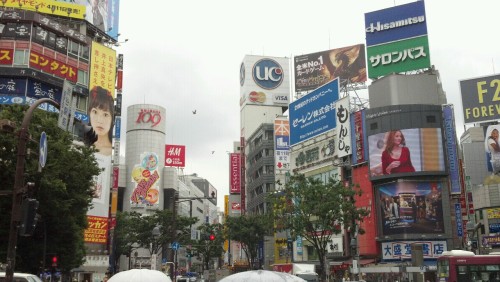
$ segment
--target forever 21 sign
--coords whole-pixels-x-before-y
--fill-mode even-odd
[[[146,124],[151,123],[151,127],[154,127],[158,125],[161,121],[161,114],[159,110],[147,109],[141,109],[138,114],[138,116],[136,122],[137,124],[144,123]]]

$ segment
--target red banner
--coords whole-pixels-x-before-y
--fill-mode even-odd
[[[30,67],[32,67],[57,76],[61,78],[64,78],[72,82],[77,82],[77,70],[76,68],[65,63],[38,53],[31,50],[30,57]]]
[[[169,144],[165,145],[165,166],[176,167],[185,167],[185,146],[183,145],[167,145]]]
[[[0,65],[12,65],[13,63],[14,50],[12,49],[0,48]]]
[[[241,177],[240,173],[241,167],[240,154],[238,153],[231,153],[230,156],[230,193],[240,193],[241,191]]]

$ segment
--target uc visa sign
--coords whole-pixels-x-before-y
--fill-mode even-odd
[[[280,86],[284,78],[284,74],[283,69],[279,63],[271,59],[266,58],[258,61],[254,64],[252,71],[252,76],[255,83],[259,86],[264,89],[271,90],[276,88]]]

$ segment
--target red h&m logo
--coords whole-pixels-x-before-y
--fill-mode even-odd
[[[183,145],[167,145],[169,144],[165,145],[165,166],[178,167],[185,167],[185,146]]]

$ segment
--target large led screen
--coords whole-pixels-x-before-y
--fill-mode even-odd
[[[368,136],[368,140],[370,164],[370,175],[372,180],[386,178],[392,178],[405,176],[422,175],[442,174],[446,172],[441,128],[412,128],[408,129],[394,130]]]
[[[384,236],[389,235],[418,234],[437,234],[444,233],[442,195],[443,185],[439,182],[420,182],[404,181],[402,182],[396,182],[380,185],[376,187],[378,201],[379,219],[380,217],[382,226],[381,230]]]

